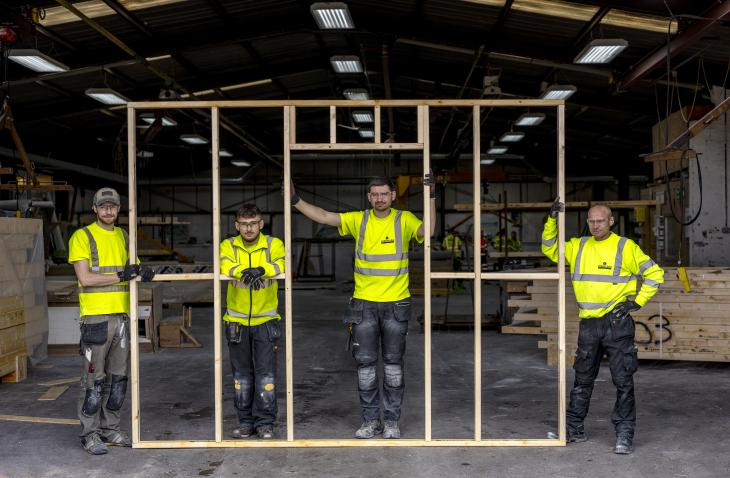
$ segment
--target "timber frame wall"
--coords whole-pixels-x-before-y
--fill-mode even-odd
[[[480,114],[482,107],[556,108],[557,117],[557,150],[558,196],[565,200],[564,174],[565,152],[565,106],[562,100],[376,100],[360,101],[338,100],[297,100],[267,101],[211,101],[133,102],[127,104],[130,260],[135,261],[137,257],[136,144],[136,109],[207,109],[211,110],[213,273],[157,274],[154,281],[201,280],[214,280],[214,335],[215,431],[213,440],[140,440],[139,349],[137,340],[131,340],[131,390],[132,440],[134,448],[293,447],[449,446],[454,447],[481,446],[562,446],[566,444],[565,298],[564,213],[558,215],[559,262],[556,272],[515,273],[511,272],[481,272],[481,256],[475,253],[473,272],[430,272],[431,240],[427,233],[424,242],[424,346],[425,426],[423,438],[390,440],[380,439],[296,439],[294,434],[293,391],[293,363],[291,241],[291,207],[290,200],[291,152],[306,150],[414,150],[423,152],[423,172],[430,171],[429,107],[473,108],[473,182],[474,244],[479,244],[481,235],[480,178],[481,127]],[[219,138],[220,108],[276,108],[283,111],[284,199],[285,257],[287,269],[279,278],[285,280],[286,439],[264,440],[224,440],[222,430],[222,320],[217,316],[221,310],[221,281],[230,279],[220,273],[220,209]],[[481,280],[557,280],[559,353],[558,416],[558,439],[482,439],[481,354]],[[431,279],[456,279],[472,279],[474,290],[474,439],[433,439],[431,431]],[[338,143],[336,135],[336,111],[338,107],[369,107],[374,109],[374,143]],[[381,108],[410,107],[416,108],[418,121],[417,143],[381,143]],[[330,109],[330,143],[296,143],[296,109],[313,107]],[[131,338],[138,335],[137,309],[138,282],[130,281]],[[424,230],[429,231],[433,218],[429,217],[429,190],[423,189]]]

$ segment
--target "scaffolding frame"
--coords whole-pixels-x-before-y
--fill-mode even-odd
[[[423,152],[423,172],[430,170],[430,107],[471,108],[473,129],[473,178],[474,244],[479,244],[481,236],[480,163],[481,107],[555,108],[557,116],[557,152],[558,196],[564,199],[565,139],[565,108],[563,100],[372,100],[362,101],[340,100],[254,100],[250,101],[177,101],[131,102],[127,104],[129,200],[129,256],[131,261],[137,261],[136,128],[136,111],[140,109],[211,109],[213,273],[157,274],[154,281],[214,280],[214,359],[215,427],[213,440],[140,440],[140,420],[139,346],[137,340],[130,341],[132,443],[134,448],[224,448],[333,447],[409,447],[566,446],[565,300],[564,213],[558,215],[558,272],[481,272],[481,255],[474,254],[474,272],[431,272],[431,237],[427,232],[424,239],[424,438],[391,440],[383,439],[296,439],[294,435],[293,352],[293,329],[290,177],[291,173],[291,152],[307,150],[331,151],[412,150]],[[220,108],[277,108],[283,110],[284,228],[285,232],[286,266],[285,273],[278,276],[285,283],[286,439],[264,440],[224,440],[222,434],[222,358],[221,281],[231,280],[220,272],[220,132]],[[558,384],[558,438],[534,439],[482,439],[482,425],[481,284],[481,280],[557,280],[559,350]],[[431,430],[431,279],[470,279],[474,283],[474,439],[433,439]],[[374,143],[337,143],[337,112],[338,108],[369,107],[374,109]],[[416,107],[417,123],[417,143],[381,143],[381,111],[383,107]],[[329,112],[329,143],[296,143],[296,108],[328,108]],[[130,281],[130,337],[138,337],[138,281]],[[428,232],[431,226],[429,188],[423,188],[423,228]]]

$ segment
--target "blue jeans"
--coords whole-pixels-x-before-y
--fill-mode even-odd
[[[411,302],[409,298],[396,302],[375,302],[351,298],[344,319],[345,325],[352,325],[352,351],[358,367],[358,388],[363,421],[380,420],[380,392],[378,369],[379,349],[382,353],[383,369],[383,419],[390,421],[399,421],[404,391],[403,363],[408,325],[411,314]]]

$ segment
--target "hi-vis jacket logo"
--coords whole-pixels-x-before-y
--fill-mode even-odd
[[[394,243],[394,239],[392,239],[387,236],[381,242],[381,244],[387,244]]]
[[[613,269],[611,268],[613,267],[609,265],[604,261],[603,263],[598,265],[598,269],[609,270]]]

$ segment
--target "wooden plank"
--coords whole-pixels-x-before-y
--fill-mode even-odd
[[[565,203],[566,209],[586,209],[595,204],[605,205],[613,209],[632,209],[638,207],[656,207],[656,200],[624,200],[622,201],[597,201],[593,202],[587,201],[569,201]],[[540,211],[547,212],[553,204],[550,202],[518,202],[514,203],[507,203],[506,206],[501,203],[481,203],[481,211],[516,211],[520,210],[525,211]],[[474,210],[474,206],[467,203],[456,203],[453,208],[459,211],[469,211]]]
[[[38,398],[39,401],[51,401],[55,400],[61,396],[69,387],[66,385],[58,386],[47,389],[45,393]]]
[[[284,176],[284,212],[285,254],[285,315],[284,319],[285,331],[285,364],[286,386],[286,420],[287,442],[293,442],[294,438],[293,356],[293,332],[292,325],[293,317],[292,294],[292,268],[291,203],[291,143],[295,142],[296,125],[290,124],[296,109],[290,107],[283,107],[283,134]]]
[[[63,378],[39,383],[38,385],[49,387],[52,387],[60,385],[72,383],[80,381],[80,377],[76,376],[76,377]]]
[[[214,434],[216,442],[222,440],[222,423],[223,419],[222,398],[223,393],[222,376],[222,322],[218,316],[222,308],[221,298],[220,267],[220,246],[221,240],[220,221],[221,217],[220,196],[220,175],[219,148],[220,144],[219,129],[219,108],[215,106],[211,108],[211,124],[213,149],[212,162],[212,199],[213,231],[212,235],[213,245],[213,268],[214,316],[214,389],[215,393],[214,400],[215,417]]]
[[[417,439],[401,439],[397,440],[383,439],[360,440],[356,439],[301,439],[292,441],[286,440],[224,440],[220,441],[206,440],[167,440],[145,441],[134,443],[133,448],[147,449],[202,448],[296,448],[369,447],[479,447],[536,447],[565,446],[565,441],[560,439],[488,439],[482,440],[448,439],[423,440]]]
[[[57,418],[37,417],[29,416],[7,415],[0,415],[0,420],[4,421],[25,422],[29,423],[52,424],[74,425],[77,426],[79,425],[79,419],[65,419]]]
[[[482,408],[481,377],[482,373],[481,332],[482,302],[481,279],[475,276],[473,284],[474,316],[474,439],[479,442],[482,437]],[[481,148],[480,144],[481,136],[481,107],[474,105],[472,109],[472,132],[473,136],[472,141],[473,145],[472,160],[473,177],[472,204],[475,212],[474,217],[474,245],[479,244],[481,239],[481,212],[478,207],[479,201],[481,200],[479,179],[481,175]],[[481,271],[481,253],[474,253],[474,271]]]
[[[128,104],[127,109],[127,140],[128,146],[127,150],[128,162],[128,211],[129,225],[128,229],[129,241],[129,258],[131,263],[137,263],[137,205],[136,184],[137,180],[136,167],[136,109]],[[137,340],[130,340],[130,357],[131,419],[132,423],[131,432],[131,438],[133,443],[140,441],[140,408],[139,385],[139,344]],[[138,281],[130,281],[129,285],[130,291],[130,337],[139,337],[138,313],[137,308],[139,297]]]
[[[564,100],[527,99],[394,99],[360,100],[288,100],[227,100],[205,101],[144,101],[127,103],[127,108],[150,109],[195,109],[216,107],[223,108],[267,108],[298,107],[322,108],[331,106],[344,107],[414,107],[422,105],[428,105],[438,107],[471,107],[476,105],[484,107],[555,107],[564,104]]]
[[[335,144],[325,143],[299,143],[290,145],[290,149],[299,151],[306,150],[341,150],[350,151],[395,150],[423,150],[424,145],[420,143],[339,143]]]

